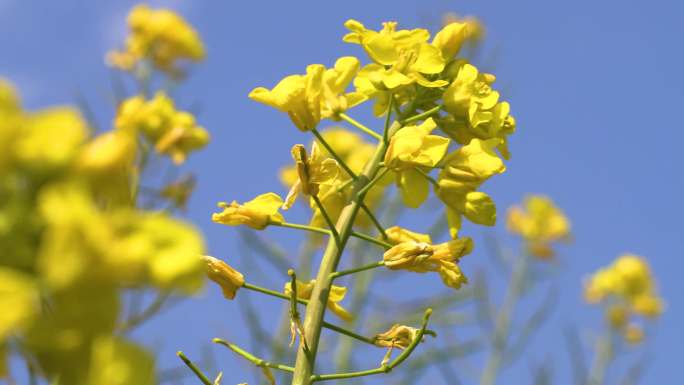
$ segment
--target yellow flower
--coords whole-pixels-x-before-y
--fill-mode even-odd
[[[321,117],[337,119],[337,115],[365,101],[368,97],[362,93],[356,91],[344,93],[358,72],[360,65],[359,61],[356,57],[346,56],[338,59],[335,63],[334,67],[326,70],[323,75],[323,93]]]
[[[414,241],[414,242],[431,244],[432,242],[430,235],[413,232],[409,230],[402,228],[398,226],[393,226],[385,230],[389,242],[396,245],[405,242]]]
[[[328,309],[330,310],[342,319],[346,321],[351,321],[354,316],[339,304],[345,297],[347,290],[345,287],[332,285],[329,292],[327,304]],[[297,297],[300,299],[307,300],[311,299],[311,297],[316,280],[315,279],[308,282],[309,283],[296,280],[296,287]],[[287,282],[284,286],[284,294],[290,296],[292,288],[291,282]]]
[[[312,147],[311,156],[309,157],[304,146],[299,144],[292,147],[291,153],[294,160],[298,178],[292,186],[287,196],[283,205],[283,209],[287,210],[293,205],[299,193],[308,196],[318,196],[320,184],[333,183],[337,176],[339,169],[335,160],[325,157],[319,149],[317,143],[313,143]]]
[[[375,345],[381,347],[405,349],[413,342],[417,336],[419,329],[399,324],[394,324],[390,329],[385,332],[375,335],[373,339]]]
[[[429,192],[429,182],[423,172],[427,172],[439,162],[445,155],[449,145],[449,139],[436,135],[430,135],[436,126],[435,122],[430,118],[418,126],[406,126],[392,136],[384,159],[386,167],[396,172],[396,181],[406,205],[413,208],[417,208],[427,199]]]
[[[212,216],[212,221],[230,226],[245,225],[258,230],[263,229],[272,223],[280,223],[285,220],[277,210],[282,206],[283,202],[282,198],[273,192],[260,195],[254,199],[243,204],[238,204],[235,200],[229,204],[225,202],[221,202],[217,205],[224,210],[220,213],[214,213]]]
[[[233,300],[239,288],[244,285],[244,276],[239,272],[223,261],[210,256],[202,256],[202,260],[205,264],[208,278],[218,284],[222,289],[224,297]]]
[[[6,311],[0,312],[0,346],[4,344],[7,337],[22,329],[29,327],[31,322],[40,310],[40,299],[37,285],[31,277],[26,274],[10,268],[4,267],[0,267],[0,307]]]
[[[261,87],[256,88],[250,92],[249,97],[254,100],[270,106],[288,114],[295,126],[302,131],[307,131],[316,128],[321,118],[321,107],[323,100],[323,81],[325,66],[318,64],[308,65],[305,75],[291,75],[284,78],[271,90]]]
[[[490,87],[495,80],[494,75],[479,72],[476,67],[462,60],[451,63],[446,72],[453,73],[454,79],[445,92],[443,96],[445,108],[450,115],[438,122],[446,133],[462,144],[470,142],[473,138],[486,139],[496,138],[500,140],[497,147],[504,158],[510,158],[507,146],[507,136],[515,131],[515,120],[510,114],[510,105],[506,102],[499,102],[500,94]]]
[[[584,294],[587,302],[594,303],[605,301],[610,304],[606,311],[606,317],[611,327],[622,331],[624,338],[631,343],[639,343],[643,338],[643,330],[638,326],[628,323],[631,317],[637,315],[653,319],[663,313],[664,305],[663,300],[657,295],[654,278],[645,259],[635,255],[626,254],[619,257],[609,266],[600,269],[587,280]]]
[[[556,241],[567,239],[570,234],[570,224],[567,218],[564,214],[548,197],[535,195],[524,198],[524,208],[513,206],[508,210],[507,224],[509,231],[520,235],[527,243],[528,252],[532,255],[544,259],[552,257],[555,254],[550,244]]]
[[[417,82],[426,87],[439,87],[447,85],[447,82],[442,80],[430,81],[424,75],[439,74],[444,68],[445,62],[438,48],[428,43],[429,33],[426,29],[402,30],[396,31],[397,22],[384,22],[382,30],[378,31],[369,30],[356,20],[348,20],[344,26],[351,31],[342,39],[346,42],[360,44],[375,63],[370,65],[377,70],[379,89],[383,86],[387,89],[392,89]]]
[[[30,114],[22,129],[21,134],[13,145],[15,159],[21,164],[33,170],[51,170],[68,165],[78,154],[78,149],[86,140],[89,134],[87,125],[85,121],[77,110],[69,107],[56,107]]]
[[[432,44],[438,47],[442,50],[443,57],[448,60],[457,55],[462,47],[466,43],[477,43],[484,35],[485,31],[484,27],[480,21],[473,17],[461,17],[454,13],[446,13],[443,18],[443,29],[435,35]]]
[[[483,140],[473,139],[469,144],[448,155],[443,161],[444,167],[439,175],[437,194],[447,206],[447,212],[452,236],[456,235],[460,227],[461,214],[474,223],[492,226],[496,220],[496,208],[494,203],[488,195],[482,192],[474,191],[492,175],[503,173],[506,169],[502,161],[493,151],[494,147],[499,143],[498,139]]]
[[[472,239],[467,238],[456,239],[443,243],[435,245],[427,243],[412,241],[408,241],[400,243],[391,248],[384,253],[383,258],[386,267],[391,270],[396,270],[403,269],[419,273],[434,272],[439,272],[441,278],[444,284],[450,287],[457,289],[467,282],[467,278],[465,277],[457,264],[463,256],[469,254],[472,250],[473,246]]]
[[[118,171],[123,171],[128,172],[133,163],[136,153],[136,147],[135,138],[127,132],[117,130],[113,130],[96,137],[86,144],[79,155],[78,164],[80,168],[89,173],[101,175],[114,173]]]
[[[176,110],[172,99],[162,92],[158,92],[152,100],[146,101],[140,96],[127,99],[119,108],[115,122],[116,129],[128,132],[140,132],[153,143],[157,152],[161,154],[169,155],[176,165],[185,161],[189,153],[205,146],[209,141],[209,134],[201,127],[196,124],[194,116],[187,112]]]
[[[150,60],[154,66],[172,76],[177,77],[183,74],[177,63],[184,60],[200,61],[206,56],[203,44],[198,34],[182,17],[170,10],[166,9],[153,10],[143,3],[134,7],[128,15],[128,23],[131,34],[127,37],[125,51],[112,51],[107,56],[108,65],[125,70],[132,70],[142,60]]]

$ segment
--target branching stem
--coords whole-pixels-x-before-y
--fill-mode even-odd
[[[363,132],[373,137],[378,140],[382,140],[383,136],[377,133],[371,129],[352,118],[346,114],[344,113],[339,113],[338,116],[343,120],[344,120],[353,126],[357,128]]]

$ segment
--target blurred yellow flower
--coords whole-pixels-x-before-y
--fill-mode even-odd
[[[429,182],[423,172],[429,172],[446,154],[450,140],[441,136],[429,134],[436,128],[435,122],[430,118],[418,126],[408,126],[404,127],[392,136],[385,157],[385,166],[396,173],[396,180],[405,204],[412,208],[417,208],[427,199],[429,192]]]
[[[311,156],[308,155],[304,146],[300,144],[294,145],[290,151],[295,162],[295,168],[297,172],[297,178],[290,190],[286,198],[282,208],[286,210],[292,206],[300,192],[306,196],[318,196],[320,185],[325,184],[332,184],[338,176],[339,170],[337,163],[334,159],[328,158],[323,155],[319,149],[318,145],[315,141],[312,145]]]
[[[224,297],[233,300],[239,288],[243,286],[245,281],[243,275],[222,260],[209,256],[202,256],[202,260],[205,264],[208,278],[215,282],[221,287]]]
[[[262,230],[272,223],[280,223],[284,221],[283,217],[278,211],[283,204],[282,198],[273,192],[260,195],[251,201],[240,204],[234,201],[229,204],[225,202],[221,202],[217,205],[224,210],[220,213],[214,213],[211,220],[217,223],[233,226],[245,225],[258,230]]]
[[[347,288],[340,286],[332,285],[329,291],[327,305],[328,309],[345,321],[351,321],[354,316],[339,304],[344,298],[346,296]],[[300,299],[307,300],[311,299],[311,297],[316,280],[314,279],[307,282],[296,280],[296,287],[297,297]],[[287,282],[284,286],[284,294],[290,296],[292,288],[291,282]]]
[[[382,333],[380,333],[374,336],[373,340],[375,344],[380,347],[406,349],[413,341],[417,336],[419,329],[399,324],[394,324],[390,329]]]
[[[40,312],[40,300],[38,287],[33,277],[14,269],[5,267],[0,267],[0,308],[5,310],[0,313],[0,345],[4,345],[7,338],[16,331],[28,328],[31,322]],[[0,362],[2,358],[0,355]]]
[[[624,254],[617,259],[609,266],[598,270],[586,281],[584,294],[587,303],[605,303],[609,305],[606,309],[606,318],[610,326],[622,332],[626,340],[631,343],[639,343],[643,338],[643,329],[633,324],[627,324],[632,316],[638,315],[649,318],[658,317],[664,310],[664,302],[657,292],[655,280],[645,259],[636,255]]]
[[[146,101],[141,95],[125,100],[119,108],[115,122],[116,129],[129,132],[140,132],[153,143],[157,152],[170,156],[174,163],[180,164],[185,161],[189,153],[202,148],[210,141],[208,132],[196,124],[194,116],[187,112],[176,110],[173,100],[163,93],[159,91],[152,100]]]
[[[507,226],[510,231],[519,235],[524,239],[527,244],[528,252],[532,255],[544,259],[550,258],[554,255],[554,251],[551,247],[551,243],[561,240],[567,240],[570,235],[570,225],[569,221],[562,211],[547,197],[538,195],[533,195],[525,198],[523,203],[523,207],[514,206],[509,209],[507,219]]]
[[[148,60],[158,69],[165,72],[174,77],[181,77],[183,73],[179,66],[179,62],[184,60],[199,61],[203,60],[205,56],[205,50],[202,42],[196,31],[179,15],[168,9],[161,9],[155,10],[144,4],[134,6],[128,16],[128,23],[130,31],[123,51],[113,51],[107,54],[107,61],[109,65],[126,71],[133,70],[140,61]]]

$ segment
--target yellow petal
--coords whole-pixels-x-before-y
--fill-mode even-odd
[[[464,215],[471,221],[478,224],[493,226],[496,221],[496,206],[492,199],[485,193],[475,191],[477,192],[471,192],[466,195],[466,199]]]
[[[411,208],[418,208],[428,198],[429,192],[429,182],[420,172],[413,169],[409,169],[398,173],[398,183],[403,200],[406,205]]]

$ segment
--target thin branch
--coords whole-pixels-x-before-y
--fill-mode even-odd
[[[190,360],[186,357],[182,351],[178,351],[176,354],[185,364],[187,366],[191,369],[201,382],[205,385],[214,385],[199,368]]]
[[[322,203],[316,194],[312,194],[311,196],[322,215],[338,247],[340,247],[341,243],[340,237],[335,225],[330,217],[327,212]]]
[[[403,120],[401,123],[404,126],[425,119],[438,112],[443,107],[441,106],[436,106],[422,113],[413,116]]]
[[[350,235],[377,245],[386,249],[389,249],[393,247],[393,245],[383,241],[377,239],[372,237],[372,236],[354,231]]]
[[[378,140],[382,140],[383,138],[382,136],[371,129],[352,118],[346,114],[344,113],[339,113],[338,116],[343,120],[344,120],[360,130],[365,133],[373,137]]]
[[[347,270],[342,271],[338,271],[331,274],[331,278],[334,279],[347,275],[376,268],[379,267],[384,266],[384,261],[380,261],[378,262],[374,262],[370,264],[355,268]]]
[[[266,367],[280,370],[293,373],[294,372],[294,368],[286,365],[274,363],[267,361],[255,356],[236,345],[228,342],[224,340],[218,338],[214,338],[212,342],[222,345],[228,348],[237,354],[241,356],[251,362],[255,365],[259,367]]]
[[[316,129],[312,129],[311,131],[317,139],[325,148],[328,152],[349,175],[352,179],[356,179],[357,177],[356,175],[344,161],[332,148],[322,136]]]

